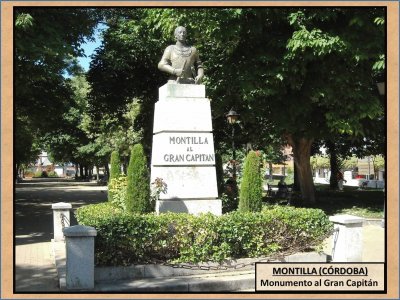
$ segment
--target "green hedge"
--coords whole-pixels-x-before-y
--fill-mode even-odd
[[[110,166],[111,164],[110,171],[110,179],[117,178],[120,176],[121,172],[121,161],[120,156],[118,151],[114,151],[111,153],[110,162]]]
[[[261,210],[262,206],[263,189],[262,186],[262,177],[260,167],[260,156],[254,151],[250,151],[246,157],[244,162],[243,175],[240,187],[239,201],[238,210],[244,212],[257,212]]]
[[[108,200],[112,202],[114,197],[114,192],[112,189],[111,183],[113,179],[118,178],[121,174],[121,161],[120,156],[118,151],[114,151],[111,153],[110,162],[110,166],[111,164],[110,170],[110,174],[108,188]]]
[[[79,224],[93,227],[97,229],[96,246],[96,265],[124,265],[160,261],[195,263],[205,261],[220,261],[231,258],[255,257],[268,256],[280,253],[291,253],[305,250],[311,247],[320,245],[332,229],[332,224],[321,210],[276,206],[265,208],[260,212],[255,213],[247,212],[233,212],[219,217],[209,214],[198,216],[186,214],[167,213],[159,215],[151,214],[140,215],[124,212],[109,203],[83,206],[77,210],[76,216]]]
[[[113,195],[111,196],[113,197],[109,197],[109,202],[110,200],[111,204],[124,210],[126,210],[127,185],[127,176],[122,174],[117,177],[110,180],[108,186],[108,193]]]
[[[152,210],[150,198],[150,180],[149,171],[147,166],[147,162],[143,147],[140,143],[133,146],[131,151],[131,155],[127,172],[127,182],[126,203],[126,207],[127,211],[141,213],[149,212]]]

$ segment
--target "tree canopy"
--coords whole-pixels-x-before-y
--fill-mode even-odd
[[[88,76],[93,88],[91,96],[92,106],[101,112],[108,111],[117,114],[129,98],[136,97],[142,101],[142,111],[136,125],[144,129],[145,143],[151,144],[152,107],[157,98],[157,90],[166,80],[165,76],[156,70],[157,63],[166,45],[173,43],[173,30],[177,25],[187,26],[190,41],[199,51],[206,70],[205,84],[208,96],[212,101],[213,120],[217,147],[223,148],[229,137],[224,115],[233,106],[241,115],[241,129],[237,137],[242,143],[251,142],[262,149],[274,139],[282,137],[293,147],[295,162],[298,167],[303,197],[314,201],[309,160],[312,143],[317,140],[343,134],[355,137],[376,133],[369,124],[384,117],[384,108],[376,90],[375,79],[384,68],[385,37],[384,32],[384,8],[232,8],[116,9],[108,21],[109,27],[104,36],[103,46],[96,53]]]
[[[75,57],[83,55],[81,45],[85,42],[85,38],[90,37],[99,19],[95,12],[89,9],[63,8],[42,8],[16,7],[14,17],[15,32],[14,41],[14,59],[15,63],[14,76],[15,95],[14,99],[15,125],[15,160],[16,164],[32,161],[37,152],[26,151],[34,145],[38,149],[43,148],[40,144],[40,139],[50,132],[64,129],[63,116],[73,105],[73,92],[65,74],[73,74],[80,71]]]
[[[75,69],[74,57],[80,53],[84,36],[90,36],[100,15],[107,26],[103,34],[103,44],[95,51],[87,76],[88,86],[82,118],[78,127],[85,137],[79,141],[81,152],[104,157],[116,149],[128,156],[130,145],[141,142],[148,154],[151,147],[153,111],[154,104],[158,97],[158,88],[167,81],[166,75],[157,70],[157,64],[166,46],[174,43],[173,32],[178,25],[187,27],[189,42],[197,48],[205,67],[204,83],[207,88],[207,95],[211,100],[216,149],[226,152],[230,144],[230,129],[225,119],[226,112],[233,107],[241,115],[236,137],[238,144],[250,143],[257,149],[268,149],[278,141],[292,145],[303,198],[311,202],[315,200],[311,173],[310,158],[312,144],[317,141],[332,139],[337,140],[343,136],[354,145],[362,143],[371,144],[371,151],[381,152],[385,143],[382,133],[385,124],[384,99],[379,97],[376,87],[376,79],[385,75],[385,7],[331,7],[183,8],[136,8],[91,9],[66,9],[67,14],[60,15],[60,9],[21,11],[16,14],[16,86],[21,86],[16,96],[17,121],[21,137],[26,135],[22,128],[38,128],[46,130],[50,124],[57,124],[56,117],[75,105],[70,87],[62,77],[63,72]],[[23,104],[37,103],[32,118]],[[43,108],[49,106],[51,114],[45,121],[40,118]],[[47,31],[53,38],[47,39]]]

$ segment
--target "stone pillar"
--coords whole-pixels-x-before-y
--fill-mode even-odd
[[[363,223],[364,219],[362,218],[350,215],[337,215],[329,218],[334,224],[335,231],[333,236],[332,245],[332,262],[362,262],[363,247],[362,244],[362,231]]]
[[[167,185],[167,193],[160,193],[160,198],[156,203],[156,213],[171,211],[195,214],[210,212],[217,215],[222,215],[222,202],[218,198],[217,183],[215,165],[215,157],[212,128],[210,99],[205,98],[205,85],[178,84],[174,81],[170,81],[159,89],[159,101],[155,104],[151,172],[151,183],[157,178],[162,178]]]
[[[69,203],[60,202],[58,203],[52,204],[53,214],[53,219],[54,241],[57,241],[56,242],[64,240],[63,229],[70,226],[70,210],[72,209],[72,205]]]
[[[87,226],[77,225],[64,229],[64,233],[66,240],[66,286],[67,290],[89,290],[94,288],[94,238],[97,234],[95,228]]]

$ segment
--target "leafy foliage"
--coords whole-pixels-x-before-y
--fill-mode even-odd
[[[244,163],[244,168],[242,181],[240,186],[239,205],[238,210],[242,212],[251,212],[260,211],[262,206],[262,179],[260,165],[261,165],[259,153],[258,155],[255,151],[250,151],[247,156]]]
[[[62,128],[56,128],[48,129],[47,133],[42,138],[43,146],[52,158],[53,161],[59,163],[68,162],[72,162],[88,169],[93,166],[108,163],[108,158],[99,157],[94,148],[90,142],[90,138],[83,128],[84,123],[87,118],[86,112],[87,102],[87,97],[90,87],[83,74],[81,74],[68,79],[68,85],[72,92],[71,101],[69,106],[60,118],[59,122],[63,124]]]
[[[374,179],[378,179],[377,178],[379,170],[384,169],[385,169],[385,159],[382,155],[378,155],[376,156],[371,156],[372,164],[373,162],[374,174]]]
[[[216,171],[217,185],[219,198],[221,196],[224,191],[225,182],[224,181],[224,174],[223,167],[222,156],[218,153],[216,153],[215,156],[215,165]]]
[[[88,106],[81,124],[81,128],[89,139],[88,143],[79,149],[83,152],[90,153],[92,157],[96,157],[100,161],[104,163],[108,163],[108,159],[112,151],[115,150],[120,153],[124,168],[125,169],[130,153],[131,147],[142,140],[142,131],[133,129],[133,124],[140,108],[140,104],[135,99],[128,103],[123,107],[121,109],[122,117],[117,117],[113,114],[108,114],[107,112],[103,112],[101,120],[96,120],[93,116],[90,107],[90,97],[88,100]]]
[[[112,178],[108,186],[108,190],[109,200],[111,204],[123,210],[126,210],[127,196],[127,176],[125,175],[121,175],[121,174],[116,177]],[[109,195],[111,194],[112,196]]]
[[[230,190],[228,190],[227,193],[223,193],[220,197],[222,201],[222,213],[224,214],[237,210],[238,206],[239,198],[237,194],[237,192],[231,192],[234,186],[232,183],[231,185],[227,185],[226,189],[232,189]]]
[[[33,178],[46,178],[48,177],[48,173],[46,171],[38,170],[40,171],[36,171],[34,174]]]
[[[151,184],[151,191],[150,195],[151,203],[151,209],[153,210],[155,209],[156,201],[158,201],[160,198],[161,193],[166,194],[168,190],[168,184],[161,178],[157,177]]]
[[[85,37],[90,37],[98,18],[90,9],[64,8],[48,8],[16,7],[15,12],[15,29],[14,34],[15,46],[14,50],[15,74],[14,78],[15,92],[14,100],[16,125],[15,134],[24,138],[15,140],[16,157],[14,158],[17,164],[29,160],[31,151],[27,150],[36,148],[34,142],[50,132],[58,133],[64,129],[65,123],[61,122],[64,114],[73,104],[72,91],[68,79],[64,78],[65,73],[76,73],[80,71],[76,63],[75,57],[83,54],[81,47]]]
[[[230,129],[225,119],[225,113],[232,106],[242,115],[235,137],[237,145],[251,142],[256,149],[262,149],[275,140],[282,138],[291,144],[294,152],[303,151],[295,156],[303,162],[297,164],[304,198],[314,199],[308,153],[313,141],[344,134],[351,136],[379,136],[373,128],[367,125],[373,120],[383,119],[384,105],[377,95],[374,80],[385,69],[384,8],[265,8],[170,8],[116,9],[107,21],[109,28],[104,35],[104,43],[95,56],[88,76],[94,87],[92,94],[94,114],[100,118],[104,111],[117,114],[129,98],[136,97],[142,103],[141,111],[135,122],[136,128],[143,128],[143,140],[146,150],[151,144],[152,105],[157,98],[157,88],[165,82],[165,75],[154,70],[165,46],[173,42],[173,29],[179,24],[187,27],[190,41],[199,51],[205,66],[205,82],[212,107],[216,148],[226,153],[230,148]]]
[[[354,156],[352,156],[345,159],[341,162],[341,167],[348,170],[354,170],[358,165],[358,158]]]
[[[17,165],[28,164],[35,161],[40,153],[41,152],[40,141],[36,134],[35,130],[29,125],[29,122],[27,117],[16,116],[15,115],[14,134],[14,160]]]
[[[127,194],[126,205],[127,211],[132,212],[143,213],[151,211],[150,192],[150,181],[149,174],[146,157],[145,158],[143,147],[141,144],[136,144],[131,151],[131,155],[128,168],[127,177]]]
[[[384,133],[386,121],[384,115],[385,100],[377,95],[375,83],[378,78],[385,80],[385,7],[274,8],[119,8],[98,10],[77,8],[35,8],[17,7],[15,15],[15,88],[16,136],[16,162],[29,161],[39,140],[51,128],[49,143],[56,153],[87,165],[105,163],[113,149],[118,149],[125,161],[133,144],[142,143],[148,155],[151,146],[153,105],[157,98],[157,90],[166,80],[165,74],[155,70],[163,49],[173,42],[173,30],[179,24],[187,27],[190,41],[199,51],[205,66],[207,93],[211,100],[216,148],[224,154],[230,150],[230,129],[225,119],[225,112],[233,106],[241,115],[235,137],[237,146],[251,142],[255,149],[264,149],[272,142],[280,139],[292,145],[303,197],[314,200],[309,159],[312,142],[329,138],[336,139],[343,135],[360,145],[369,144],[368,148],[376,154],[382,153],[386,144]],[[81,45],[85,37],[90,36],[101,15],[108,28],[103,33],[103,44],[96,51],[87,77],[91,88],[85,106],[77,105],[68,80],[62,74],[79,72],[75,57],[82,54]],[[46,118],[41,117],[46,108]],[[84,113],[77,107],[85,107]]]
[[[110,173],[110,179],[119,177],[119,176],[121,173],[121,163],[120,156],[118,151],[113,151],[111,154],[110,162],[111,166]]]
[[[284,163],[287,159],[287,155],[284,154],[282,145],[285,144],[282,140],[283,139],[278,139],[264,148],[264,151],[262,151],[262,161],[267,163],[270,177],[269,175],[269,181],[272,181],[273,175],[273,164],[280,164]]]
[[[161,260],[166,261],[192,263],[208,261],[215,261],[219,262],[231,258],[256,257],[292,253],[309,249],[322,243],[332,229],[332,224],[321,210],[315,209],[301,209],[290,207],[269,207],[257,213],[249,213],[235,212],[218,217],[210,214],[195,216],[187,214],[168,213],[159,215],[147,214],[131,214],[116,208],[108,203],[103,203],[79,208],[76,213],[78,224],[95,227],[97,231],[95,245],[96,265],[127,265]]]
[[[110,167],[110,172],[108,190],[108,200],[112,202],[114,201],[114,191],[111,187],[111,180],[119,178],[121,174],[121,161],[120,156],[118,151],[113,151],[111,154],[110,161],[111,169]]]
[[[310,163],[313,171],[315,171],[317,169],[324,168],[328,168],[330,167],[329,162],[329,158],[325,156],[319,155],[315,155],[310,158]]]

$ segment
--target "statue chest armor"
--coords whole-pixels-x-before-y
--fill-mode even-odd
[[[193,71],[190,66],[193,66],[194,61],[193,60],[194,58],[192,54],[192,47],[188,47],[180,48],[173,46],[170,56],[171,62],[172,67],[176,69],[183,69],[183,72],[182,77],[185,78],[193,78],[194,76]]]

